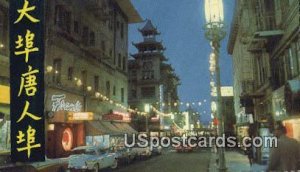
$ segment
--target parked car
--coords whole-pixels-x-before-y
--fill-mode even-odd
[[[151,157],[152,153],[151,149],[149,148],[151,147],[140,147],[136,145],[132,148],[132,150],[136,155],[138,157],[141,159],[142,158],[147,158]]]
[[[153,156],[154,154],[157,155],[161,155],[162,153],[162,147],[160,146],[156,146],[158,147],[152,147],[151,150]]]
[[[176,147],[175,148],[176,152],[192,152],[193,150],[193,148],[187,145],[187,146],[180,145]]]
[[[136,152],[135,152],[130,148],[128,148],[124,146],[115,146],[111,148],[110,151],[115,153],[119,163],[127,164],[131,163],[134,158],[135,158],[136,154]]]
[[[104,150],[94,146],[82,146],[76,148],[72,150],[72,154],[69,158],[69,160],[68,169],[73,170],[92,170],[96,172],[104,168],[109,168],[109,167],[113,169],[117,168],[118,164],[117,158],[115,153],[111,153],[106,150]]]

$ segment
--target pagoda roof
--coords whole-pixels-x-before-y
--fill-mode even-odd
[[[152,51],[157,50],[165,50],[164,46],[163,48],[162,42],[159,42],[155,40],[149,40],[147,41],[146,41],[138,43],[133,43],[134,46],[139,50],[148,50]]]
[[[139,52],[135,54],[130,54],[132,57],[136,59],[139,58],[155,57],[155,56],[159,57],[162,61],[166,61],[167,60],[165,56],[164,57],[163,52],[159,52],[155,51],[156,52]]]
[[[138,30],[145,36],[148,35],[154,35],[152,34],[156,35],[160,34],[157,30],[156,26],[155,28],[154,26],[151,21],[152,20],[147,19],[145,26],[141,29]]]

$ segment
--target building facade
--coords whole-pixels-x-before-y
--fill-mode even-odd
[[[175,109],[178,109],[178,106],[174,106],[174,103],[178,101],[177,88],[179,84],[179,79],[174,72],[174,70],[171,65],[166,63],[167,60],[163,53],[165,49],[162,44],[162,42],[159,42],[155,37],[160,34],[157,29],[153,25],[151,20],[147,20],[145,26],[139,30],[142,35],[144,39],[141,43],[134,43],[134,45],[138,50],[138,52],[132,55],[133,59],[128,60],[129,66],[129,104],[131,108],[144,109],[144,104],[149,104],[153,106],[158,111],[166,113],[169,113]],[[152,124],[153,129],[158,130],[161,128],[160,124],[163,124],[165,120],[163,116],[158,117],[156,113],[151,112],[153,118],[149,118]],[[139,121],[144,121],[146,117],[144,117]],[[141,127],[139,128],[145,131],[145,128]]]
[[[57,0],[55,1],[45,1],[45,18],[46,22],[45,31],[45,80],[46,84],[45,93],[45,110],[47,138],[46,145],[46,150],[48,157],[53,157],[66,156],[71,148],[86,144],[87,129],[90,120],[101,120],[104,115],[112,114],[128,116],[128,112],[123,108],[128,106],[128,69],[127,65],[128,53],[128,24],[133,23],[140,22],[141,18],[129,0],[90,0],[86,1],[82,0],[69,1],[63,0]],[[0,2],[0,28],[1,65],[6,65],[3,68],[6,72],[1,73],[1,84],[8,86],[8,46],[8,1],[2,0]],[[112,126],[107,126],[113,131]]]
[[[239,0],[237,2],[228,45],[228,52],[232,55],[234,70],[234,91],[235,109],[238,125],[242,128],[247,128],[248,132],[240,131],[240,133],[246,133],[252,136],[262,136],[269,135],[272,130],[275,123],[280,122],[284,123],[288,131],[289,136],[299,140],[300,122],[299,100],[300,84],[299,78],[300,74],[299,18],[299,2],[295,0],[284,1],[282,0],[253,0],[249,1]],[[262,149],[257,151],[256,157],[260,161],[265,161],[268,157],[268,149]]]

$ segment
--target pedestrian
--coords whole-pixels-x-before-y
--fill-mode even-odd
[[[248,146],[247,148],[246,146],[246,154],[248,158],[250,166],[254,165],[253,164],[253,161],[254,157],[253,156],[253,152],[252,141],[251,140],[247,140],[246,143]]]
[[[297,140],[290,138],[286,136],[286,128],[280,123],[276,126],[275,127],[274,134],[277,138],[277,147],[272,148],[270,152],[270,158],[268,166],[267,171],[296,171],[300,170],[299,166],[300,158],[300,144]]]

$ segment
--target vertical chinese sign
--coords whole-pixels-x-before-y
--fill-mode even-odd
[[[25,162],[44,161],[45,157],[45,145],[44,122],[44,56],[44,0],[10,0],[9,10],[10,22],[10,74],[11,96],[11,103],[10,107],[11,111],[11,157],[13,162]]]

